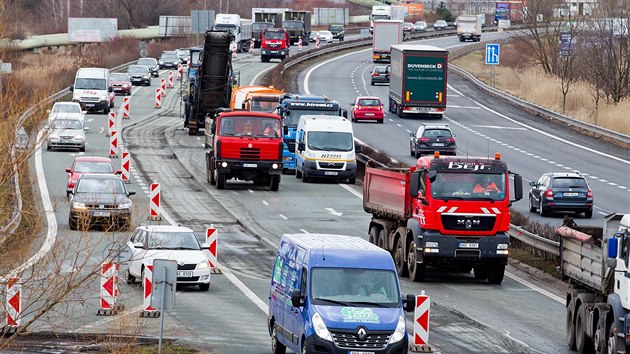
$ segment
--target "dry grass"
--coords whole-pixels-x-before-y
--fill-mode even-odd
[[[519,68],[515,68],[501,65],[496,68],[496,75],[495,79],[496,87],[513,95],[557,112],[562,113],[562,99],[561,86],[559,78],[547,75],[542,70],[526,64]],[[582,82],[578,82],[573,85],[567,97],[566,114],[577,119],[626,134],[630,134],[630,119],[627,112],[630,111],[630,100],[626,100],[616,105],[600,102],[599,110],[597,111],[588,85]],[[452,63],[470,72],[487,84],[491,84],[491,67],[484,64],[483,51],[477,51],[452,61]],[[502,48],[502,54],[513,55],[513,50],[510,54],[509,45]]]

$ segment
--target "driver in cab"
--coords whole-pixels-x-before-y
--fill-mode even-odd
[[[501,191],[495,183],[490,175],[484,175],[481,180],[475,186],[473,190],[473,193],[500,193]]]

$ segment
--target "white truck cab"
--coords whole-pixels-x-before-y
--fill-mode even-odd
[[[232,32],[234,39],[230,46],[230,52],[236,52],[247,51],[249,48],[249,42],[252,37],[252,21],[249,19],[243,19],[237,14],[216,14],[215,23],[213,27],[214,30],[228,30]]]
[[[306,182],[312,177],[340,179],[348,179],[350,184],[354,184],[356,180],[356,153],[360,152],[360,146],[355,147],[352,124],[348,119],[340,116],[302,115],[298,124],[296,135],[296,176]]]
[[[73,93],[73,102],[78,102],[81,106],[83,110],[90,111],[95,111],[102,110],[105,114],[109,113],[111,107],[113,107],[113,91],[109,77],[109,70],[104,68],[80,68],[76,74],[74,84],[70,88]]]

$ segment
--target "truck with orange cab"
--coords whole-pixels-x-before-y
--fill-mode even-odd
[[[284,28],[269,28],[263,30],[261,37],[261,62],[267,62],[273,58],[279,58],[282,62],[289,54],[289,36],[287,30]]]
[[[285,92],[276,89],[272,86],[241,86],[232,91],[230,102],[230,109],[234,110],[239,109],[243,109],[251,111],[255,111],[272,112],[275,108],[279,99]],[[262,109],[253,109],[253,103],[258,100],[269,102],[271,103],[262,104]],[[275,101],[275,104],[272,104],[271,101]],[[255,106],[258,108],[259,104]],[[272,108],[270,109],[263,109],[265,108]]]
[[[232,178],[247,181],[253,181],[256,186],[269,186],[270,190],[277,191],[279,186],[282,169],[283,141],[282,136],[282,122],[280,116],[268,113],[241,111],[223,111],[214,116],[206,119],[205,136],[207,179],[210,184],[216,185],[218,189],[225,189],[226,181]]]
[[[510,210],[511,203],[522,198],[522,179],[520,175],[511,173],[498,153],[494,159],[462,156],[441,157],[437,152],[432,156],[419,157],[416,166],[406,169],[388,169],[366,166],[364,181],[363,205],[365,211],[372,214],[369,230],[369,241],[392,252],[399,276],[406,276],[415,281],[424,281],[428,266],[454,271],[470,272],[472,267],[476,279],[486,279],[493,284],[501,284],[508,257]],[[509,183],[511,174],[514,178],[514,198],[510,198],[511,191]]]
[[[272,90],[259,92],[251,92],[247,94],[243,103],[243,108],[246,110],[260,112],[268,112],[270,113],[274,111],[278,105],[280,98],[284,96],[284,91],[274,90],[276,92],[271,92]]]

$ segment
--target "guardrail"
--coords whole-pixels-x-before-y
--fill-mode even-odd
[[[12,186],[15,190],[14,196],[12,217],[6,225],[0,228],[0,243],[3,243],[11,235],[15,233],[20,224],[22,216],[22,211],[23,203],[19,181],[18,164],[15,160],[16,150],[23,148],[27,148],[29,139],[27,134],[26,138],[26,146],[18,146],[17,142],[23,141],[24,137],[20,135],[24,132],[23,123],[42,107],[50,104],[70,94],[69,88],[66,88],[47,97],[35,105],[30,107],[20,115],[16,129],[16,142],[11,150],[11,161],[13,165],[13,177]],[[112,68],[109,71],[120,71],[135,63],[135,60]]]
[[[510,224],[509,235],[514,238],[524,243],[537,249],[548,253],[556,256],[560,256],[560,243],[543,237],[532,233],[525,230],[518,226]]]

